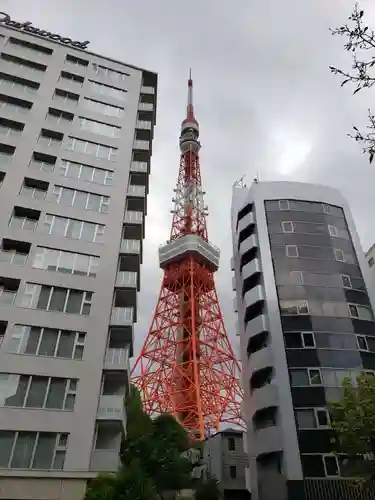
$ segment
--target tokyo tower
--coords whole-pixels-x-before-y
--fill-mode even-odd
[[[194,439],[201,440],[219,429],[220,422],[244,426],[241,416],[242,390],[239,383],[240,370],[225,329],[214,281],[214,272],[218,270],[220,251],[208,241],[206,224],[207,208],[204,204],[199,161],[199,125],[194,115],[193,100],[193,84],[190,73],[188,83],[187,117],[182,122],[179,143],[181,153],[177,186],[175,190],[172,226],[169,241],[159,249],[159,265],[164,271],[160,294],[148,335],[132,371],[132,381],[140,391],[145,411],[150,414],[172,413]]]

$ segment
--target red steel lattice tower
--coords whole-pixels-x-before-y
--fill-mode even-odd
[[[220,251],[208,241],[206,223],[207,208],[204,204],[199,161],[199,126],[194,114],[192,94],[193,84],[190,73],[188,84],[187,116],[182,122],[179,142],[181,155],[177,186],[173,200],[174,205],[172,226],[169,241],[159,249],[160,266],[164,271],[160,294],[148,335],[132,371],[132,381],[140,390],[145,411],[152,415],[168,412],[173,414],[191,435],[200,440],[218,429],[220,424],[225,422],[244,426],[241,417],[242,390],[239,383],[240,370],[225,329],[214,281],[214,272],[218,269]]]

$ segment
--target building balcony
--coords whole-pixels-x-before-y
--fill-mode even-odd
[[[249,226],[255,226],[255,217],[253,212],[251,212],[247,214],[238,222],[237,234],[239,235],[241,231],[245,229]]]
[[[0,250],[0,263],[5,263],[19,265],[25,265],[27,261],[28,256],[29,255],[10,250]]]
[[[126,418],[126,414],[124,406],[124,395],[101,395],[99,399],[99,404],[97,414],[97,420],[114,420],[121,421],[125,423]]]
[[[118,271],[116,280],[116,284],[115,286],[119,288],[137,288],[138,280],[137,272],[129,271]]]
[[[143,222],[143,212],[137,211],[130,211],[126,210],[124,214],[124,221],[125,223],[134,224],[142,224]]]
[[[134,311],[133,307],[113,307],[112,309],[111,320],[111,325],[116,326],[125,326],[132,325],[133,323]],[[0,299],[1,301],[1,296]]]
[[[119,450],[93,450],[91,454],[90,469],[96,471],[114,472],[118,470],[120,466],[120,457]]]
[[[152,122],[147,120],[138,120],[136,123],[136,128],[139,129],[147,130],[151,130],[152,126]]]
[[[154,95],[155,93],[155,89],[154,87],[146,86],[141,86],[141,93],[145,94],[149,94]]]
[[[140,150],[149,150],[150,148],[150,142],[146,140],[136,139],[133,144],[133,149]]]
[[[141,102],[139,102],[138,109],[142,111],[153,111],[154,106],[153,103]]]
[[[139,161],[132,161],[131,163],[130,170],[131,172],[142,173],[148,173],[148,166],[147,162]]]
[[[130,184],[128,185],[127,194],[129,196],[131,196],[144,198],[146,195],[146,187],[142,185],[134,185]]]
[[[138,240],[123,239],[121,242],[120,249],[120,253],[123,254],[127,254],[140,255],[141,253],[141,242]]]
[[[104,369],[108,369],[123,370],[129,370],[129,349],[123,348],[107,348],[105,358]]]

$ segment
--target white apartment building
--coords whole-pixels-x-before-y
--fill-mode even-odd
[[[129,358],[132,354],[133,324],[137,319],[137,293],[140,287],[140,270],[153,134],[156,112],[157,75],[152,73],[90,52],[69,39],[30,27],[31,23],[16,23],[1,12],[0,20],[0,385],[0,499],[82,499],[88,479],[103,470],[117,470],[121,438],[126,428],[126,417],[123,403],[129,388]]]

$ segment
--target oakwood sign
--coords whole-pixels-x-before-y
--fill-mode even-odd
[[[24,30],[25,31],[31,33],[51,39],[69,45],[82,49],[86,49],[90,41],[78,42],[80,41],[74,41],[69,38],[65,38],[57,34],[51,33],[51,32],[34,27],[30,21],[22,22],[24,23],[13,21],[8,14],[4,12],[0,12],[0,23],[4,24],[8,26]]]

